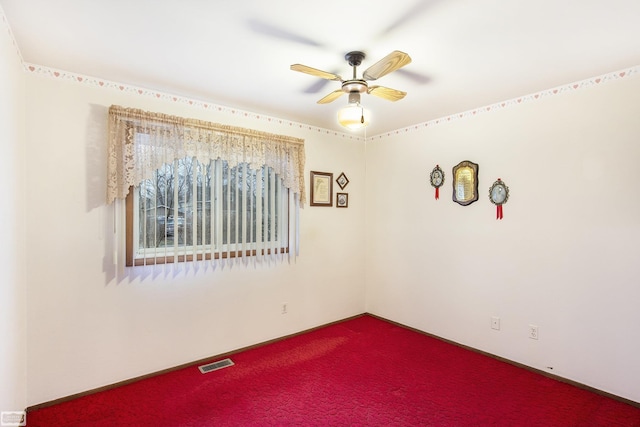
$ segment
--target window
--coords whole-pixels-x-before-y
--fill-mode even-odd
[[[289,250],[288,231],[288,191],[272,168],[265,166],[258,171],[252,170],[246,162],[230,168],[227,161],[211,160],[206,165],[192,158],[185,157],[166,164],[155,171],[152,178],[145,180],[131,192],[127,200],[127,222],[133,225],[127,229],[127,265],[139,265],[180,261],[205,260],[220,258],[241,257],[284,253]]]
[[[224,266],[227,262],[251,259],[256,262],[287,259],[298,254],[299,208],[304,206],[304,141],[300,139],[133,109],[112,106],[109,111],[108,203],[126,199],[124,225],[116,220],[116,236],[122,236],[124,242],[118,244],[117,264],[130,266],[198,261],[221,262]]]

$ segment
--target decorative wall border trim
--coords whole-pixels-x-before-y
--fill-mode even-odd
[[[228,114],[233,116],[246,118],[269,123],[274,123],[288,128],[314,131],[320,134],[333,136],[355,141],[369,141],[420,130],[483,114],[499,111],[508,108],[558,95],[615,81],[637,74],[640,70],[640,66],[636,66],[538,92],[466,111],[372,136],[360,136],[327,129],[234,108],[154,90],[143,88],[47,67],[23,62],[26,72],[64,81],[117,91],[139,96],[171,102],[191,107]]]
[[[612,81],[616,81],[637,74],[640,70],[640,65],[594,77],[546,90],[500,102],[443,117],[407,127],[369,137],[367,140],[372,140],[406,133],[436,126],[479,115],[498,111],[523,104],[540,100],[545,98],[607,83]]]
[[[314,131],[320,134],[341,137],[345,139],[365,141],[363,137],[308,125],[263,114],[255,113],[214,103],[171,94],[164,92],[111,81],[99,78],[24,62],[25,72],[62,81],[66,81],[98,88],[111,90],[128,94],[170,102],[191,107],[228,114],[237,117],[241,117],[258,121],[281,125],[288,128]]]

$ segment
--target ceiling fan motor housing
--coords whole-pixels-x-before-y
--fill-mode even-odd
[[[362,93],[367,92],[368,88],[368,83],[364,80],[357,79],[355,80],[348,80],[342,83],[342,90],[347,93],[351,94],[352,93]]]
[[[360,94],[368,91],[368,85],[366,81],[362,79],[356,79],[356,67],[360,65],[365,56],[364,52],[358,51],[351,51],[345,55],[345,59],[348,61],[349,65],[353,67],[353,79],[344,81],[342,85],[342,91],[349,94],[349,103],[360,103]]]

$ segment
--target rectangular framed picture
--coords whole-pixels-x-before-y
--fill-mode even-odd
[[[310,171],[310,206],[324,206],[329,207],[333,206],[333,173]]]
[[[348,206],[348,193],[336,193],[336,207],[341,208],[347,208]]]

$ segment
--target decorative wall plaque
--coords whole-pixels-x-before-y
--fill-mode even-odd
[[[499,177],[489,189],[489,197],[492,203],[497,206],[496,219],[503,220],[503,209],[502,205],[508,201],[509,195],[509,189]]]
[[[439,188],[444,184],[445,176],[443,170],[437,165],[432,171],[430,175],[430,182],[433,187],[435,187],[435,199],[438,200],[439,198]]]
[[[463,161],[453,167],[453,193],[452,197],[454,202],[458,203],[463,206],[468,205],[478,200],[478,172],[479,168],[478,164],[468,161]]]
[[[342,191],[348,185],[349,181],[343,171],[336,180],[336,181]]]

